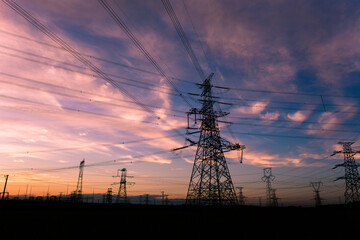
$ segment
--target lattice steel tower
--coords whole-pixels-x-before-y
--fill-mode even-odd
[[[264,168],[263,171],[264,171],[264,175],[262,178],[262,179],[266,184],[266,195],[267,205],[270,206],[276,206],[278,205],[277,200],[278,199],[276,196],[276,190],[272,188],[271,182],[276,178],[274,177],[276,176],[272,175],[272,169],[270,168]]]
[[[245,205],[245,200],[244,199],[248,197],[244,196],[242,191],[243,187],[236,187],[239,191],[239,203],[238,201],[239,205]]]
[[[322,199],[320,197],[320,187],[322,184],[322,182],[320,181],[318,182],[310,182],[310,184],[313,188],[315,195],[314,199],[315,201],[315,206],[318,207],[322,205]]]
[[[80,162],[79,169],[79,174],[76,188],[74,196],[75,199],[73,200],[78,201],[82,201],[82,193],[83,177],[83,172],[85,161],[85,159],[84,159]]]
[[[197,145],[197,149],[193,167],[187,193],[186,204],[209,205],[230,205],[238,203],[235,191],[228,167],[223,153],[234,150],[241,150],[245,149],[245,145],[233,144],[220,137],[218,122],[222,122],[218,118],[228,115],[228,113],[214,110],[214,104],[220,102],[213,100],[217,97],[212,96],[212,86],[210,81],[214,73],[211,73],[209,77],[205,79],[202,84],[197,84],[203,90],[201,94],[192,94],[202,97],[198,100],[202,103],[201,109],[191,108],[188,114],[188,129],[195,129],[189,127],[189,116],[194,115],[196,125],[197,120],[202,121],[198,132],[188,132],[188,134],[201,133],[198,142],[187,139],[191,145],[175,149],[176,150],[191,146]]]
[[[83,176],[83,172],[85,160],[84,158],[80,163],[79,168],[79,174],[77,182],[76,190],[71,193],[70,200],[76,202],[81,202],[82,200],[82,190]]]
[[[360,191],[359,193],[360,187],[360,179],[358,170],[359,164],[355,162],[355,160],[354,156],[358,153],[360,153],[360,151],[358,150],[352,150],[351,145],[355,143],[353,142],[339,142],[338,144],[342,145],[343,146],[343,150],[338,151],[334,151],[334,153],[330,156],[333,156],[338,153],[343,153],[344,155],[344,163],[335,165],[334,169],[340,166],[345,168],[345,176],[339,177],[334,181],[341,179],[345,179],[345,181],[346,189],[344,194],[345,198],[345,203],[355,202],[359,202],[360,200]]]
[[[127,182],[127,178],[131,178],[134,176],[127,176],[127,168],[117,169],[117,175],[112,177],[120,177],[120,181],[121,182],[112,184],[113,185],[119,184],[120,185],[119,188],[116,201],[117,203],[122,202],[126,203],[128,202],[127,195],[127,187],[126,189],[127,184],[134,184],[134,182]],[[119,175],[119,171],[121,171],[121,176]]]

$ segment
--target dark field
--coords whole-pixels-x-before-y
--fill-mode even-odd
[[[324,206],[319,208],[285,207],[273,208],[244,206],[246,207],[203,207],[181,206],[133,205],[111,204],[99,204],[41,201],[22,201],[9,200],[0,202],[1,217],[0,230],[7,239],[105,239],[150,239],[203,239],[211,237],[213,239],[348,239],[354,233],[353,239],[357,239],[360,221],[359,216],[360,210],[359,206],[341,205],[335,206]]]

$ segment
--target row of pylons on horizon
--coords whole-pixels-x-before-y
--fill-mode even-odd
[[[187,135],[193,135],[199,133],[200,135],[197,141],[186,138],[189,145],[173,149],[173,151],[197,145],[197,149],[189,184],[186,199],[186,204],[191,205],[231,205],[244,204],[245,197],[242,192],[242,187],[239,188],[239,198],[237,197],[224,154],[230,151],[237,150],[241,152],[240,164],[242,161],[243,152],[246,147],[237,143],[232,143],[221,137],[218,122],[229,123],[218,119],[229,114],[228,112],[223,112],[219,106],[218,110],[214,110],[214,104],[229,104],[216,100],[219,98],[212,96],[212,88],[223,88],[211,84],[211,78],[215,74],[211,73],[202,84],[197,84],[202,90],[201,94],[192,93],[191,95],[200,96],[199,102],[202,104],[202,108],[191,108],[187,115]],[[334,152],[331,156],[340,153],[344,153],[344,163],[338,164],[333,168],[341,167],[345,167],[345,175],[337,178],[336,180],[345,179],[345,203],[360,202],[360,195],[359,191],[360,179],[358,170],[359,164],[356,163],[354,157],[360,150],[352,150],[351,145],[355,142],[339,142],[342,146],[342,150]],[[272,188],[271,182],[276,178],[272,173],[272,168],[265,168],[262,179],[266,184],[266,196],[267,206],[278,206],[278,199],[276,195],[276,189]],[[119,186],[117,198],[117,203],[124,199],[127,201],[127,196],[126,185],[132,183],[127,181],[127,170],[124,168],[118,170],[116,177],[120,177]],[[82,190],[83,174],[85,163],[85,159],[80,162],[78,179],[76,189],[71,195],[72,201],[82,201]],[[320,190],[321,182],[311,182],[310,185],[314,188],[316,206],[321,206]],[[191,125],[189,119],[192,114],[196,126],[198,120],[202,122],[198,128]],[[3,200],[6,193],[7,175],[2,198]],[[110,198],[113,190],[109,188],[107,196]]]

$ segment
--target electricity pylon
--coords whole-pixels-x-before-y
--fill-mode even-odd
[[[202,97],[198,100],[202,103],[201,109],[191,108],[187,114],[188,118],[188,129],[199,129],[199,131],[186,133],[188,134],[201,133],[198,142],[193,141],[187,138],[190,145],[174,149],[177,150],[192,146],[197,145],[197,149],[188,189],[186,200],[186,204],[207,205],[232,205],[237,203],[237,199],[235,191],[228,167],[224,156],[224,152],[228,152],[234,150],[242,150],[246,147],[237,143],[233,144],[220,137],[220,132],[218,122],[224,122],[217,119],[229,114],[222,111],[214,111],[214,103],[223,104],[227,104],[214,99],[218,99],[212,95],[212,87],[216,87],[209,83],[214,73],[211,73],[209,77],[205,79],[203,83],[197,85],[203,90],[201,94],[191,94]],[[200,128],[189,128],[189,116],[194,115],[196,125],[198,119],[201,122]]]
[[[247,197],[244,196],[242,191],[243,187],[236,187],[239,191],[239,200],[238,201],[239,205],[245,205],[245,201],[243,200]]]
[[[80,163],[79,168],[79,174],[78,178],[77,185],[75,192],[73,194],[73,200],[76,201],[82,201],[82,190],[83,176],[83,172],[85,160],[84,158]]]
[[[314,190],[315,196],[314,198],[315,202],[315,207],[318,207],[322,205],[322,201],[321,201],[322,199],[320,197],[320,187],[322,184],[322,182],[320,181],[318,182],[310,182],[310,186],[312,186]]]
[[[2,194],[2,198],[0,199],[4,200],[5,199],[6,189],[7,184],[9,175],[5,175],[5,181],[4,188]]]
[[[120,184],[119,188],[116,201],[117,203],[122,202],[126,203],[128,202],[127,195],[127,184],[132,185],[130,184],[134,184],[134,182],[127,182],[127,178],[133,178],[133,176],[127,176],[127,168],[117,169],[117,175],[112,177],[120,177],[120,182],[118,183],[113,183],[112,185]],[[119,175],[119,171],[121,171],[121,175]]]
[[[164,193],[166,192],[162,191],[161,190],[162,198],[162,205],[168,205],[168,195]]]
[[[276,195],[276,189],[270,189],[272,190],[271,195],[271,206],[276,207],[278,206],[278,199],[279,199]]]
[[[263,171],[264,171],[264,175],[262,178],[262,179],[266,184],[266,195],[267,205],[270,206],[277,206],[277,199],[275,189],[272,189],[271,183],[275,178],[276,177],[272,175],[272,169],[270,168],[264,168]]]
[[[106,195],[104,197],[104,203],[111,204],[112,202],[112,188],[108,188]]]
[[[352,150],[351,145],[355,142],[341,142],[337,143],[343,146],[343,150],[338,151],[334,151],[334,153],[330,156],[333,156],[338,153],[343,153],[344,155],[344,163],[335,165],[334,169],[341,166],[341,167],[345,167],[345,176],[339,177],[334,181],[341,179],[345,179],[345,181],[346,189],[344,194],[345,198],[345,203],[355,202],[359,202],[360,200],[360,191],[359,193],[360,185],[360,179],[358,169],[359,165],[355,160],[354,156],[358,153],[360,153],[360,151],[358,150]]]

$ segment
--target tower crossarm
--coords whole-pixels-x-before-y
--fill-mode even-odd
[[[337,154],[338,153],[342,153],[341,149],[340,151],[335,151],[329,156],[333,156]]]
[[[336,169],[338,167],[343,167],[344,165],[344,163],[340,164],[336,164],[332,169]]]

